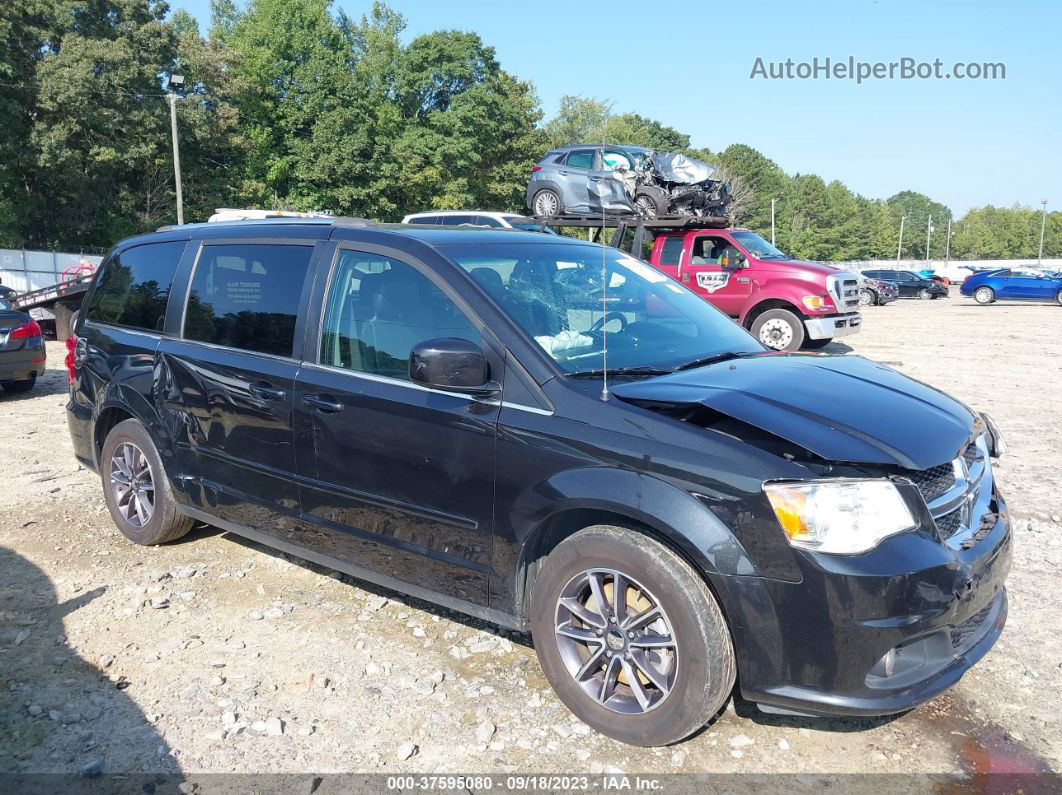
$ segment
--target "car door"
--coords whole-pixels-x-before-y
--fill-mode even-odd
[[[633,174],[633,164],[627,154],[618,149],[606,147],[600,150],[587,177],[588,193],[591,212],[630,212],[632,208],[632,199],[628,192],[622,173]]]
[[[1013,271],[1011,276],[1008,280],[1008,286],[1012,292],[1010,297],[1021,300],[1051,300],[1054,292],[1051,288],[1054,282],[1046,278],[1040,272],[1026,271]]]
[[[557,181],[562,193],[561,197],[564,211],[573,212],[591,212],[591,204],[588,181],[597,159],[597,150],[593,148],[571,150],[555,171]]]
[[[267,531],[299,511],[299,496],[296,482],[292,417],[294,379],[299,368],[301,309],[309,288],[314,239],[207,239],[192,258],[185,302],[176,302],[176,316],[167,315],[167,326],[177,333],[163,339],[158,351],[159,404],[194,505],[215,516]]]
[[[408,375],[408,356],[413,345],[427,339],[459,336],[482,345],[500,382],[504,360],[471,319],[466,306],[438,277],[421,263],[397,252],[363,244],[343,244],[336,248],[327,285],[323,281],[312,302],[321,311],[296,383],[296,454],[306,526],[301,543],[327,555],[400,582],[426,588],[466,602],[485,605],[491,556],[496,429],[500,403],[414,385]]]
[[[685,284],[703,298],[730,316],[739,317],[752,292],[753,272],[752,263],[741,249],[730,239],[722,235],[705,234],[695,236],[692,242],[688,267],[682,267],[683,278],[688,271],[690,278]]]

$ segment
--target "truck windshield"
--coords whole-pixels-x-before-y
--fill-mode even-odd
[[[658,374],[692,362],[728,354],[756,353],[766,350],[737,324],[679,284],[647,264],[610,247],[558,242],[444,247],[442,251],[457,263],[567,374],[589,373],[606,367],[604,352],[607,332],[607,368],[611,371],[627,371],[630,376]]]
[[[754,232],[743,230],[731,232],[734,239],[744,247],[749,254],[758,259],[789,259],[787,255]]]

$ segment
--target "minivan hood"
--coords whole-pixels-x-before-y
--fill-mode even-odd
[[[791,442],[830,462],[892,465],[915,470],[926,469],[953,460],[972,438],[976,418],[967,407],[937,390],[902,375],[885,366],[857,356],[765,353],[640,381],[612,385],[611,392],[625,401],[655,405],[702,405]]]

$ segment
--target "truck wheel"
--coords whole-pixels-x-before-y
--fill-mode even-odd
[[[867,306],[876,305],[878,301],[877,295],[874,291],[867,288],[864,288],[859,290],[859,306]]]
[[[563,209],[560,197],[554,190],[546,188],[539,191],[535,194],[532,203],[532,209],[535,216],[555,216],[561,214]]]
[[[721,609],[705,583],[682,557],[640,533],[620,527],[602,525],[585,528],[562,542],[546,559],[535,582],[531,600],[531,625],[534,644],[545,676],[566,706],[581,720],[606,736],[637,746],[660,746],[679,741],[699,729],[725,706],[735,683],[735,658],[730,634]]]
[[[988,287],[981,287],[976,289],[973,296],[976,302],[983,305],[986,305],[994,302],[995,298],[994,291]]]
[[[36,376],[35,374],[28,379],[1,381],[0,384],[5,392],[14,393],[20,393],[28,391],[35,386]]]
[[[757,316],[752,325],[750,331],[761,343],[776,350],[793,351],[799,350],[805,339],[805,331],[801,319],[794,313],[785,309],[770,309]]]
[[[635,206],[641,216],[648,219],[667,214],[669,207],[669,200],[662,190],[651,186],[646,186],[638,189],[635,196]]]
[[[115,523],[124,536],[135,543],[143,545],[157,545],[182,537],[193,527],[194,520],[178,511],[161,459],[147,431],[139,421],[132,419],[117,423],[107,435],[100,458],[100,470],[103,483],[105,501]]]
[[[834,341],[832,338],[820,339],[809,339],[805,339],[804,346],[805,349],[816,350],[824,348]]]

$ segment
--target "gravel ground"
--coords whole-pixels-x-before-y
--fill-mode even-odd
[[[571,716],[549,689],[526,638],[327,571],[213,529],[200,528],[181,541],[158,549],[132,546],[116,532],[105,509],[97,476],[77,466],[71,454],[63,408],[67,394],[62,345],[49,342],[49,372],[29,394],[0,396],[3,489],[0,493],[0,772],[397,772],[713,772],[969,774],[994,770],[1059,770],[1062,765],[1062,642],[1059,635],[1062,490],[1058,489],[1062,449],[1062,360],[1056,355],[1062,310],[1050,305],[979,305],[954,296],[941,302],[906,301],[866,310],[863,333],[830,348],[875,358],[994,414],[1012,448],[997,472],[1017,521],[1010,622],[999,644],[953,690],[914,711],[892,719],[834,720],[771,717],[740,703],[695,737],[670,748],[638,749],[599,736]]]

